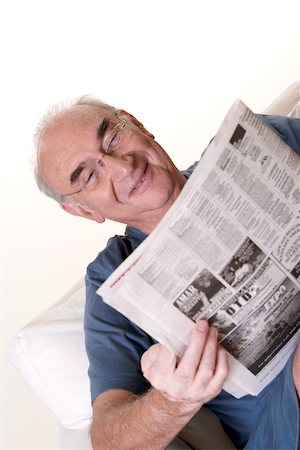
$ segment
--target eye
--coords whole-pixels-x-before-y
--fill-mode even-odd
[[[92,169],[87,175],[86,179],[85,180],[85,186],[91,185],[96,181],[98,176],[98,172],[97,168]]]
[[[119,124],[117,124],[113,129],[109,135],[103,140],[102,145],[102,151],[106,154],[111,154],[120,141],[121,129],[119,128]]]
[[[105,153],[107,154],[111,154],[115,145],[118,143],[119,139],[119,131],[114,130],[109,137],[107,141],[106,149],[104,149]]]
[[[95,173],[95,170],[91,172],[86,182],[89,183],[92,179]]]

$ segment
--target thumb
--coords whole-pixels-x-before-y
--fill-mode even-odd
[[[141,365],[142,371],[144,374],[149,371],[158,357],[159,354],[162,346],[158,343],[151,346],[142,356],[141,361]]]

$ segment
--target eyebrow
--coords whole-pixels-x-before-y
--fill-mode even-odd
[[[86,166],[88,164],[84,163],[80,163],[72,173],[70,177],[70,179],[71,185],[75,184],[75,183],[78,179],[81,173]]]
[[[105,117],[100,124],[97,130],[97,139],[98,141],[102,140],[108,127],[109,127],[110,121],[108,117]],[[71,174],[70,177],[70,181],[71,185],[75,184],[78,179],[80,176],[84,168],[86,167],[87,163],[83,162],[77,166]]]
[[[102,140],[105,134],[106,130],[109,126],[110,122],[110,119],[107,117],[105,117],[102,122],[99,126],[97,132],[97,138],[98,140]]]

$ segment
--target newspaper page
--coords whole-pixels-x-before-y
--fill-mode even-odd
[[[207,149],[177,200],[153,232],[117,269],[98,290],[103,299],[159,341],[181,355],[187,347],[194,322],[203,318],[219,328],[219,341],[229,353],[230,372],[224,388],[238,398],[246,394],[257,395],[282,370],[299,339],[300,311],[300,157],[284,143],[275,132],[238,100],[229,111],[219,131]]]

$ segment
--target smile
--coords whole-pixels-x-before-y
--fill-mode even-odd
[[[143,173],[142,177],[134,187],[132,190],[132,192],[138,189],[142,184],[146,176],[146,173],[148,165],[147,164]]]

